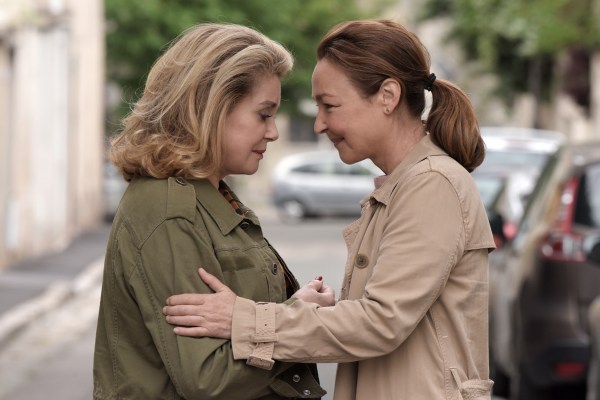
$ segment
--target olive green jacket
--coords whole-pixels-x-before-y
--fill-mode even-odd
[[[94,359],[94,399],[225,399],[229,400],[261,399],[320,398],[326,392],[319,386],[315,364],[297,364],[277,362],[271,370],[258,369],[233,359],[230,340],[182,337],[173,334],[173,327],[166,322],[161,310],[170,295],[189,292],[209,293],[210,289],[198,278],[197,269],[201,266],[221,280],[239,295],[257,301],[284,302],[299,286],[279,256],[264,238],[257,218],[253,212],[242,205],[244,216],[237,214],[224,197],[207,180],[189,182],[177,177],[164,180],[137,178],[130,183],[113,222],[106,255]],[[293,286],[286,290],[285,273],[290,275]]]

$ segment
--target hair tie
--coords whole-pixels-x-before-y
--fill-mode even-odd
[[[431,73],[427,79],[426,83],[425,90],[430,91],[432,90],[433,83],[434,83],[436,79],[436,75],[433,73]]]

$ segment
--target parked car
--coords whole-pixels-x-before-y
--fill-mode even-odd
[[[279,211],[282,218],[287,221],[295,221],[310,217],[329,216],[353,216],[360,215],[360,201],[373,191],[374,185],[373,178],[384,173],[369,160],[365,160],[356,164],[348,165],[342,162],[336,150],[299,153],[285,157],[276,165],[273,173],[272,186],[272,201]]]
[[[588,260],[584,249],[587,242],[600,234],[600,142],[579,144],[564,144],[550,159],[542,171],[531,195],[514,240],[505,249],[505,262],[490,269],[490,327],[490,340],[492,367],[498,382],[510,382],[511,398],[517,400],[551,399],[550,393],[561,386],[585,383],[590,350],[589,343],[588,306],[600,293],[600,269]]]

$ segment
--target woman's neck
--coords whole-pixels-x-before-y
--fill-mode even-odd
[[[412,149],[426,134],[425,127],[420,121],[406,125],[400,129],[393,130],[390,134],[389,139],[385,145],[381,147],[382,151],[381,155],[372,160],[386,175],[391,173],[404,159]]]

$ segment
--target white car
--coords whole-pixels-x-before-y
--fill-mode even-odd
[[[384,173],[369,160],[365,160],[355,164],[349,165],[342,162],[336,150],[299,153],[285,157],[275,167],[272,179],[272,201],[279,211],[283,221],[295,221],[309,217],[332,216],[355,216],[360,215],[360,201],[374,190],[374,178]]]

